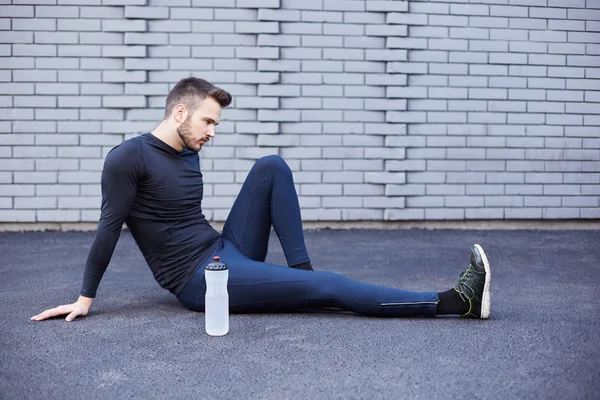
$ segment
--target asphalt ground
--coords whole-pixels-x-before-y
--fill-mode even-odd
[[[171,294],[158,286],[128,232],[124,231],[88,316],[68,323],[61,317],[37,323],[29,318],[45,309],[77,300],[83,269],[94,232],[0,232],[0,310],[0,399],[12,399],[360,399],[599,399],[600,391],[600,231],[430,230],[409,229],[405,230],[323,230],[305,231],[307,246],[315,269],[336,272],[360,281],[418,291],[441,291],[452,287],[467,264],[470,244],[481,243],[492,266],[492,312],[490,320],[469,320],[456,317],[374,318],[332,311],[273,314],[231,315],[229,335],[211,338],[204,333],[203,314],[185,310]],[[284,264],[284,258],[274,233],[267,261]]]

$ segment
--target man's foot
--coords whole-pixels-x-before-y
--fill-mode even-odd
[[[460,296],[462,300],[469,303],[469,308],[467,312],[461,316],[468,318],[475,318],[488,319],[491,311],[490,294],[491,272],[489,263],[486,254],[479,244],[472,245],[470,256],[470,264],[466,270],[461,274],[458,282],[454,289]]]

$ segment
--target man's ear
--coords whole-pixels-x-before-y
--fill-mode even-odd
[[[184,104],[177,104],[174,108],[173,116],[175,120],[178,124],[182,124],[187,118],[188,114],[188,111]]]

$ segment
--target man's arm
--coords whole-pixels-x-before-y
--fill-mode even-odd
[[[96,234],[87,258],[80,295],[76,302],[47,310],[31,318],[31,320],[38,321],[60,315],[69,314],[65,321],[70,321],[79,316],[85,316],[88,312],[101,279],[112,257],[117,242],[120,236],[122,226],[130,211],[134,201],[142,172],[142,158],[138,142],[130,141],[121,144],[110,151],[105,160],[101,181],[102,194],[101,215]]]
[[[87,298],[94,298],[101,279],[111,259],[122,230],[122,226],[130,211],[135,199],[141,172],[141,156],[138,142],[125,142],[113,149],[106,157],[101,180],[102,195],[101,212],[98,228],[87,258],[80,295]]]

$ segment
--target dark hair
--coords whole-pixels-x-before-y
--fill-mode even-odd
[[[171,115],[175,106],[180,103],[185,105],[191,114],[195,111],[201,101],[208,97],[212,98],[223,108],[229,106],[232,100],[231,94],[224,90],[215,86],[209,82],[203,79],[193,77],[189,77],[180,80],[171,90],[166,98],[165,118]]]

